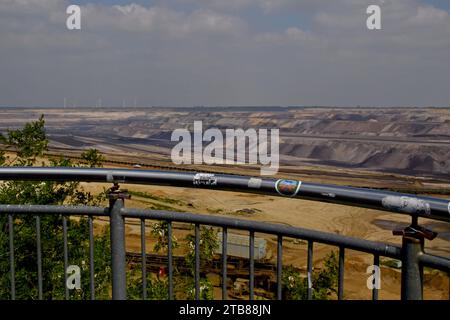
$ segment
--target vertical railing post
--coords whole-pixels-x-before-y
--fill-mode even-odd
[[[402,265],[401,288],[401,300],[423,300],[423,269],[419,263],[419,257],[423,252],[423,246],[424,242],[423,239],[403,236],[402,243]]]
[[[15,300],[16,299],[15,278],[15,269],[14,248],[14,221],[13,217],[10,213],[8,216],[8,220],[9,242],[9,251],[10,273],[10,284],[11,300]]]
[[[121,191],[117,188],[111,190],[109,194],[110,231],[111,247],[112,280],[112,300],[126,300],[126,259],[125,236],[125,222],[121,211],[124,206],[124,199],[130,197],[125,194],[125,190]]]
[[[426,229],[418,225],[418,217],[413,215],[411,225],[404,229],[394,230],[393,235],[402,235],[402,247],[401,252],[402,264],[401,287],[401,300],[423,300],[423,267],[420,263],[420,257],[424,252],[424,239],[433,240],[437,235],[437,233]]]

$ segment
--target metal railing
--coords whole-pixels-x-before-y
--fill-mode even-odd
[[[111,248],[112,286],[112,298],[120,300],[126,299],[127,286],[125,236],[125,218],[140,219],[142,271],[142,295],[145,300],[147,292],[146,247],[145,225],[146,220],[158,220],[168,222],[168,247],[167,258],[169,299],[174,299],[172,236],[174,221],[195,224],[195,298],[199,300],[200,290],[200,227],[204,225],[222,228],[222,298],[227,299],[227,246],[228,229],[249,231],[249,299],[255,299],[255,260],[254,250],[255,232],[277,236],[276,273],[276,299],[282,299],[282,275],[283,239],[287,237],[307,241],[308,245],[307,249],[308,299],[312,298],[311,276],[313,269],[313,250],[315,242],[339,247],[338,262],[338,299],[344,299],[344,266],[346,250],[355,250],[373,255],[373,265],[380,266],[380,256],[401,260],[401,299],[423,300],[423,268],[428,267],[446,272],[450,272],[450,259],[424,253],[424,241],[434,239],[437,234],[420,226],[417,221],[419,217],[450,222],[450,203],[446,200],[377,190],[308,183],[290,180],[262,179],[258,177],[251,177],[215,174],[113,169],[57,168],[15,167],[11,168],[0,168],[0,181],[7,180],[109,182],[114,184],[109,193],[109,208],[87,206],[9,205],[0,205],[0,215],[8,215],[8,226],[11,299],[15,298],[14,215],[26,214],[35,216],[36,239],[38,298],[43,299],[43,279],[40,216],[45,215],[63,215],[63,231],[64,269],[68,267],[67,220],[69,216],[89,216],[89,252],[90,298],[95,299],[94,280],[94,238],[92,217],[97,216],[109,217]],[[289,226],[223,217],[166,211],[133,209],[124,207],[124,200],[129,197],[125,190],[120,190],[119,183],[161,185],[247,192],[320,201],[374,209],[410,215],[412,219],[410,226],[403,230],[395,230],[394,234],[402,236],[402,247],[389,244]],[[373,299],[378,299],[378,290],[374,286],[372,294]],[[69,297],[69,290],[65,287],[65,298]]]

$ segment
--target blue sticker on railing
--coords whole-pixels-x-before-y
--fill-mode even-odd
[[[301,181],[291,180],[283,180],[281,179],[276,182],[275,187],[276,190],[280,195],[292,197],[296,196],[300,188],[302,182]]]

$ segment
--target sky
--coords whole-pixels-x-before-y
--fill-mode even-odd
[[[67,1],[63,0],[0,0],[0,106],[34,107],[56,107],[66,105],[72,107],[101,105],[106,106],[228,106],[232,105],[243,106],[429,106],[450,107],[450,1],[444,0],[152,0]],[[66,8],[71,4],[81,5],[81,30],[68,30],[66,26]],[[367,6],[380,5],[382,30],[367,30]]]

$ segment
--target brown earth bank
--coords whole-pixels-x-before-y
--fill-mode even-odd
[[[171,135],[174,129],[186,128],[192,131],[194,121],[203,121],[203,130],[213,127],[220,129],[280,129],[280,159],[282,165],[295,169],[300,166],[313,166],[327,170],[331,168],[352,169],[444,179],[450,179],[450,108],[361,108],[279,107],[267,108],[261,107],[245,108],[233,107],[197,108],[154,108],[120,109],[116,108],[40,109],[0,108],[0,132],[13,127],[18,127],[44,113],[46,120],[46,125],[52,147],[67,150],[90,148],[96,148],[107,154],[133,154],[138,159],[149,154],[157,155],[166,160],[170,159],[170,150],[177,143],[171,141]]]

